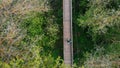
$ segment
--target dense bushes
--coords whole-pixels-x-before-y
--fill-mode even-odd
[[[120,43],[114,43],[106,46],[109,46],[106,48],[98,46],[94,49],[96,50],[91,52],[93,53],[88,53],[84,54],[86,58],[86,61],[84,61],[84,65],[86,68],[90,68],[88,67],[93,68],[101,67],[106,68],[119,68],[119,60],[120,60],[119,56],[120,50],[119,51]]]
[[[81,28],[83,29],[85,35],[87,32],[87,36],[85,37],[89,36],[88,40],[91,40],[92,39],[91,43],[93,43],[91,44],[95,46],[93,47],[97,47],[99,46],[100,48],[97,48],[97,49],[101,49],[102,48],[106,50],[103,50],[102,53],[104,54],[100,55],[96,54],[96,52],[96,48],[91,50],[93,52],[88,56],[86,56],[90,58],[89,59],[85,58],[86,60],[84,65],[87,65],[88,64],[88,68],[89,67],[95,68],[97,67],[94,67],[94,65],[98,65],[95,63],[101,63],[103,62],[103,65],[105,61],[107,63],[108,61],[111,62],[112,62],[112,59],[119,59],[119,57],[120,55],[118,54],[120,49],[116,49],[119,48],[120,44],[119,41],[120,43],[120,36],[119,38],[120,30],[120,22],[119,24],[120,19],[119,12],[120,14],[119,4],[120,2],[117,0],[116,1],[110,0],[92,0],[90,1],[89,2],[88,7],[89,7],[87,11],[86,11],[84,15],[80,15],[78,19],[78,23]],[[90,63],[86,63],[87,62],[93,62],[93,67],[92,66]],[[108,63],[109,64],[108,66],[105,66],[109,68],[109,66],[111,67],[110,65],[111,65],[113,65]],[[91,52],[87,51],[85,52],[89,53]],[[111,57],[113,58],[108,58],[108,56]],[[118,63],[117,61],[116,65]],[[116,51],[118,52],[113,52]],[[87,40],[86,42],[88,42]],[[100,51],[99,53],[101,53]],[[104,64],[106,65],[108,64]],[[102,64],[100,65],[101,66]]]
[[[120,17],[119,16],[120,10],[119,12],[120,9],[118,8],[119,9],[109,8],[106,6],[110,5],[108,6],[112,5],[110,6],[115,7],[115,6],[109,3],[113,0],[109,1],[111,0],[104,0],[106,1],[102,0],[104,1],[100,0],[96,0],[98,1],[91,0],[89,4],[90,7],[88,11],[86,11],[84,16],[80,16],[80,19],[77,20],[80,22],[79,25],[84,28],[87,28],[90,35],[91,33],[91,36],[98,35],[102,35],[108,32],[109,29],[109,32],[111,27],[114,28],[116,24],[118,27],[119,29],[119,23]],[[120,3],[118,1],[114,1],[117,3],[117,2]]]
[[[93,42],[97,45],[102,44],[106,45],[107,43],[107,45],[116,42],[114,41],[119,41],[120,39],[119,40],[119,35],[120,31],[119,33],[120,27],[119,29],[120,25],[119,23],[120,19],[119,14],[120,13],[120,9],[118,8],[119,4],[118,5],[119,1],[118,2],[117,0],[113,2],[117,4],[115,5],[114,5],[110,3],[114,1],[110,0],[96,0],[98,1],[91,0],[89,4],[89,8],[85,13],[84,15],[80,15],[79,19],[78,17],[79,26],[85,29],[83,30],[86,30],[87,34],[91,36],[93,40]],[[114,7],[115,8],[110,8],[110,7]]]

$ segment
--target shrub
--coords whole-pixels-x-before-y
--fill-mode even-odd
[[[97,47],[96,50],[91,53],[87,53],[85,54],[86,58],[86,61],[84,63],[85,68],[101,68],[99,67],[106,68],[115,68],[119,67],[119,59],[120,61],[119,54],[117,53],[120,53],[118,48],[118,50],[113,50],[117,48],[116,47],[119,47],[120,45],[115,46],[116,45],[111,45],[108,47],[108,49],[106,49],[103,47]],[[109,48],[111,48],[113,46],[115,47],[114,48],[110,49]],[[114,52],[111,52],[112,51]]]

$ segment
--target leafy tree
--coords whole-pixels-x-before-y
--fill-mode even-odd
[[[90,53],[90,52],[86,51],[84,52],[87,52],[83,54],[85,54],[88,56],[84,58],[86,59],[84,66],[85,65],[87,65],[86,61],[87,62],[92,62],[99,63],[99,61],[102,62],[112,60],[109,62],[115,61],[115,60],[120,58],[118,58],[119,56],[119,49],[115,49],[118,48],[119,48],[120,44],[119,43],[120,39],[119,35],[120,33],[119,29],[120,31],[120,25],[119,20],[120,22],[120,17],[119,15],[120,11],[119,6],[120,2],[119,0],[113,1],[115,0],[90,0],[88,4],[88,9],[85,13],[84,15],[80,15],[78,18],[78,24],[81,30],[81,28],[82,28],[84,32],[82,33],[84,34],[88,34],[85,37],[89,36],[88,41],[86,41],[86,42],[90,41],[94,46],[92,50],[91,51],[91,54],[89,56],[86,54]],[[102,53],[101,55],[96,54],[96,50],[101,48],[105,48],[105,50],[101,51],[101,49],[99,53],[103,52]],[[89,65],[91,63],[88,63],[88,68],[89,67],[95,68],[94,66],[92,67],[92,65]],[[99,58],[103,57],[101,58],[107,58],[106,60],[102,59]],[[92,42],[91,40],[90,38],[92,38]],[[87,47],[88,48],[91,46]],[[117,51],[118,53],[115,52]],[[88,43],[87,45],[89,45]],[[108,57],[109,55],[109,59]],[[109,66],[107,67],[109,68]],[[98,48],[95,48],[96,47]],[[110,58],[111,57],[113,58]]]
[[[120,9],[110,3],[114,1],[110,0],[96,0],[98,1],[91,0],[89,4],[90,7],[88,11],[87,10],[84,16],[80,16],[80,19],[78,19],[79,23],[80,26],[84,28],[87,28],[88,29],[88,33],[92,35],[90,36],[92,36],[94,41],[96,41],[98,37],[98,36],[103,35],[104,35],[109,32],[111,28],[115,28],[116,24],[119,28],[119,22],[120,18],[119,15]],[[111,7],[115,7],[116,8],[111,8],[107,7],[110,6],[111,4]],[[118,3],[120,2],[116,0],[116,1],[113,2]],[[117,6],[119,6],[118,4]],[[98,40],[100,40],[99,38]]]

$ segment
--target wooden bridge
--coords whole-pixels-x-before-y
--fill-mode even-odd
[[[63,0],[63,43],[64,47],[63,45],[64,49],[64,63],[67,65],[72,67],[73,63],[73,45],[72,32],[72,0]]]

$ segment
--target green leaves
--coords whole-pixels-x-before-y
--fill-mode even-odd
[[[87,42],[86,40],[84,44],[80,45],[81,46],[85,44],[85,43],[88,43],[88,41],[90,41],[90,42],[92,45],[89,44],[86,44],[85,48],[87,45],[90,45],[87,48],[89,48],[89,49],[84,51],[84,52],[88,52],[89,54],[89,51],[87,50],[93,50],[91,53],[91,58],[90,55],[86,57],[90,58],[88,59],[84,62],[94,62],[95,60],[95,63],[100,62],[98,61],[102,62],[106,62],[107,64],[106,60],[105,59],[107,59],[108,59],[107,61],[111,60],[110,59],[109,57],[112,57],[112,59],[117,59],[114,57],[118,56],[117,57],[118,60],[119,53],[118,55],[120,49],[118,49],[120,44],[119,45],[120,39],[120,18],[119,14],[120,12],[120,8],[118,7],[120,2],[117,0],[113,1],[115,0],[90,0],[88,5],[85,6],[89,6],[88,10],[83,15],[81,14],[78,16],[77,21],[80,28],[83,29],[84,32],[81,31],[81,37],[82,36],[81,39],[82,39],[82,37],[87,33],[88,34],[85,36],[88,40]],[[93,54],[95,53],[93,52],[97,52],[93,49],[90,49],[91,48],[89,47],[93,45],[95,47],[96,46],[100,46],[101,48],[105,48],[105,49],[103,52],[102,50],[103,54],[102,56],[98,55],[92,55]],[[89,64],[91,65],[87,67],[89,67],[92,65],[89,63],[85,63],[85,65],[89,65]],[[100,57],[104,58],[104,59],[100,59]],[[87,36],[88,35],[90,38],[87,38]],[[91,40],[90,37],[91,38],[92,38],[92,42]],[[78,42],[82,41],[82,40],[78,40],[80,41]],[[98,59],[99,61],[96,60]],[[82,34],[84,34],[83,36]],[[81,44],[80,42],[79,44]],[[101,53],[100,51],[99,53]],[[93,66],[92,68],[94,68]],[[110,56],[107,56],[108,55]]]
[[[97,34],[103,34],[107,32],[108,28],[106,27],[111,27],[119,23],[120,19],[118,18],[120,18],[118,12],[120,12],[119,10],[109,9],[106,7],[106,3],[109,3],[109,1],[105,2],[105,5],[104,2],[105,1],[100,1],[101,3],[100,2],[99,4],[99,0],[97,0],[93,2],[91,1],[90,7],[88,11],[86,12],[84,16],[80,16],[79,20],[78,18],[79,24],[80,26],[85,28],[86,27],[90,27],[88,28],[92,33]],[[100,4],[103,3],[104,5]]]

